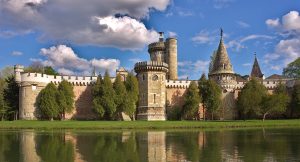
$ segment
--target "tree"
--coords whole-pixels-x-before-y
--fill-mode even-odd
[[[283,69],[283,75],[287,77],[294,78],[300,78],[300,57],[297,58],[297,59],[287,65],[287,67]]]
[[[4,99],[8,109],[8,113],[10,114],[14,114],[14,116],[9,116],[10,121],[11,120],[14,119],[16,120],[18,115],[19,105],[19,86],[15,79],[13,75],[11,75],[5,79],[6,85],[3,92]]]
[[[49,75],[60,75],[50,66],[43,66],[42,64],[38,63],[34,63],[32,64],[23,70],[26,72],[35,73],[43,73]]]
[[[116,113],[118,118],[119,117],[122,112],[124,112],[130,108],[127,107],[130,107],[129,102],[128,103],[129,98],[127,96],[126,88],[124,82],[122,82],[121,76],[118,74],[115,81],[113,85],[116,95],[115,99],[115,103],[117,107]]]
[[[207,83],[208,81],[204,73],[201,76],[201,77],[198,82],[199,94],[199,95],[203,102],[206,102],[207,98],[206,99],[207,95]],[[205,111],[206,107],[205,106],[207,105],[203,104],[203,118],[205,121]]]
[[[101,104],[101,100],[103,95],[102,88],[103,81],[101,76],[98,76],[97,79],[96,83],[94,84],[92,88],[93,106],[94,109],[101,119],[102,117],[103,119],[103,117],[105,113],[104,107]]]
[[[197,84],[193,81],[190,84],[188,89],[187,90],[186,94],[184,98],[184,103],[185,101],[183,108],[183,118],[185,119],[189,119],[189,120],[193,119],[198,118],[199,103],[201,102],[201,99],[199,95]]]
[[[0,76],[3,80],[4,79],[10,76],[14,75],[14,68],[11,66],[8,66],[4,67],[2,70],[1,68]]]
[[[267,94],[267,90],[265,86],[260,83],[255,79],[251,79],[250,81],[246,83],[244,87],[242,89],[239,96],[238,97],[238,102],[237,100],[238,107],[244,119],[245,119],[247,115],[255,114],[258,115],[260,114],[261,104],[261,103],[263,99]]]
[[[214,116],[217,112],[219,110],[221,102],[221,89],[217,84],[216,82],[212,80],[208,80],[206,86],[207,86],[206,89],[205,95],[206,94],[205,100],[203,100],[203,103],[207,109],[207,110],[211,115],[211,119],[214,120]]]
[[[126,78],[125,84],[127,92],[128,100],[128,107],[127,105],[125,111],[134,121],[134,115],[136,111],[136,106],[138,102],[139,89],[138,85],[138,81],[136,77],[135,77],[133,73],[129,73]]]
[[[293,87],[291,98],[290,106],[291,108],[291,116],[295,115],[293,114],[297,112],[299,113],[300,111],[300,84],[298,83],[296,83]]]
[[[57,100],[58,98],[59,111],[61,119],[65,120],[65,113],[71,113],[73,111],[74,107],[74,93],[72,84],[65,80],[64,80],[59,84],[58,89],[58,93]]]
[[[39,109],[43,118],[47,118],[48,119],[53,120],[53,118],[58,116],[59,114],[59,108],[58,104],[57,99],[58,90],[57,89],[53,83],[50,83],[40,92],[36,102],[37,106]]]
[[[4,80],[0,78],[0,116],[1,120],[5,120],[4,119],[7,114],[8,108],[4,99],[4,94],[3,94],[5,83],[5,81]]]
[[[285,86],[281,83],[276,86],[276,87],[273,94],[271,95],[266,95],[263,99],[261,105],[261,113],[263,116],[263,121],[265,120],[266,116],[270,114],[271,115],[277,113],[282,113],[286,111],[288,103],[289,103],[289,97]]]
[[[115,103],[115,93],[113,87],[108,71],[106,71],[105,74],[102,86],[101,87],[101,92],[103,95],[101,99],[100,99],[102,107],[103,107],[105,111],[105,115],[107,118],[108,119],[113,119],[116,111],[116,107],[117,107]]]

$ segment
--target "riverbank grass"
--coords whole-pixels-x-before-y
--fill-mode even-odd
[[[267,120],[263,122],[260,120],[235,121],[21,121],[23,120],[15,121],[0,121],[0,129],[101,129],[105,130],[114,129],[192,129],[196,128],[200,129],[205,128],[240,128],[263,127],[300,127],[300,119],[296,120]]]

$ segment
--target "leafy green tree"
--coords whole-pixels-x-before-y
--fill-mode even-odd
[[[0,76],[3,80],[4,79],[10,76],[14,75],[14,68],[11,66],[8,66],[4,67],[3,70],[2,68],[0,72]]]
[[[298,83],[296,83],[293,87],[291,98],[290,106],[291,108],[291,116],[296,116],[293,114],[299,113],[300,111],[300,84]]]
[[[103,117],[105,113],[105,110],[101,103],[102,95],[103,97],[102,87],[103,81],[101,76],[98,76],[97,79],[96,83],[93,85],[92,90],[93,104],[93,108],[99,116],[100,118],[104,118]]]
[[[106,71],[105,74],[103,81],[103,83],[101,87],[102,97],[100,100],[101,104],[105,111],[105,115],[107,118],[108,119],[113,119],[116,111],[116,107],[117,107],[115,103],[115,93],[113,87],[108,71]]]
[[[129,105],[127,100],[129,100],[127,96],[127,93],[125,85],[123,81],[122,80],[120,75],[117,75],[115,80],[113,84],[113,87],[115,91],[116,96],[115,97],[115,103],[117,107],[116,113],[118,118],[121,116],[120,114],[129,108],[127,108]]]
[[[34,63],[32,64],[23,70],[26,72],[35,73],[43,73],[49,75],[58,75],[58,73],[50,66],[44,66],[38,63]]]
[[[58,92],[57,88],[56,87],[53,83],[50,83],[40,92],[36,102],[37,106],[39,109],[41,113],[42,117],[48,119],[53,120],[53,118],[58,116],[59,114],[59,108],[57,100]]]
[[[192,81],[190,84],[188,89],[187,90],[186,94],[184,98],[184,101],[185,103],[183,107],[183,118],[191,120],[199,117],[198,115],[199,105],[201,101],[201,99],[199,95],[198,88],[196,82]]]
[[[237,100],[238,107],[244,119],[245,119],[247,115],[255,114],[258,115],[260,114],[261,104],[262,101],[267,94],[267,90],[265,86],[260,83],[255,79],[253,79],[248,82],[245,85],[241,91],[239,96],[238,97],[238,102]]]
[[[261,113],[263,116],[263,122],[268,114],[269,115],[270,115],[278,113],[282,113],[286,111],[288,104],[290,99],[287,91],[286,86],[281,83],[279,83],[276,87],[273,94],[271,95],[266,95],[263,99],[261,105]]]
[[[208,93],[207,87],[208,81],[204,73],[203,73],[200,78],[198,82],[199,94],[200,98],[201,98],[203,103],[207,101],[207,91]],[[206,104],[203,104],[203,118],[205,121],[205,116]]]
[[[5,79],[6,84],[5,88],[3,92],[4,99],[7,107],[8,109],[8,113],[10,114],[14,114],[13,116],[9,115],[9,119],[11,120],[13,119],[17,119],[19,107],[19,86],[15,79],[13,75],[11,75]]]
[[[126,114],[128,114],[134,121],[134,114],[135,114],[138,101],[139,89],[138,85],[138,81],[136,77],[135,77],[133,73],[129,73],[126,78],[125,84],[127,92],[127,95],[128,101],[125,102],[128,102],[128,105],[125,110]]]
[[[73,111],[74,107],[74,93],[72,84],[65,80],[64,80],[59,84],[58,89],[58,95],[57,97],[58,101],[59,111],[61,119],[65,120],[65,113],[71,113]]]
[[[212,80],[208,80],[207,85],[207,90],[206,95],[207,93],[206,99],[204,103],[205,106],[206,104],[207,110],[211,115],[211,119],[214,120],[214,115],[216,114],[220,107],[221,103],[221,89],[217,84],[216,82]]]
[[[4,99],[3,91],[4,91],[5,82],[4,80],[0,78],[0,116],[1,120],[5,120],[4,119],[7,114],[8,108]]]
[[[300,57],[297,58],[297,59],[287,65],[287,67],[283,69],[283,75],[291,78],[300,78]]]

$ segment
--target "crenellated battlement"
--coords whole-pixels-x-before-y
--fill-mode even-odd
[[[167,64],[163,62],[151,61],[147,61],[149,62],[143,61],[145,62],[140,62],[136,63],[134,68],[136,72],[145,71],[150,71],[148,70],[155,71],[161,71],[168,72],[168,64]]]
[[[187,89],[192,81],[190,80],[166,80],[166,88],[176,88],[183,89]]]
[[[165,43],[163,42],[155,42],[148,45],[148,52],[151,53],[153,51],[161,50],[162,52],[165,48]]]
[[[71,83],[72,85],[77,86],[87,86],[91,85],[96,82],[97,78],[96,76],[75,76],[57,75],[50,75],[38,73],[21,73],[21,82],[31,82],[44,83],[48,84],[49,83],[59,84],[61,81],[65,80]],[[111,78],[111,79],[113,82],[115,78]]]

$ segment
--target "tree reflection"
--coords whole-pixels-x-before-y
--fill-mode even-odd
[[[65,140],[65,133],[59,132],[53,132],[49,133],[50,132],[46,133],[37,134],[35,138],[36,143],[36,147],[37,153],[40,157],[42,161],[47,162],[73,162],[74,160],[74,146],[72,142],[67,140]]]

